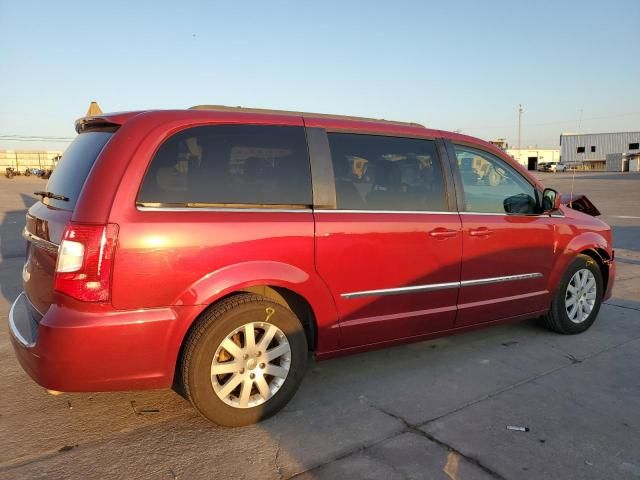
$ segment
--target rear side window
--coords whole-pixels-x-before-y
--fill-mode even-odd
[[[309,206],[312,202],[310,167],[304,130],[300,127],[241,125],[216,125],[190,128],[174,135],[161,146],[152,160],[144,180],[138,199],[139,204],[189,205],[194,204],[217,205],[274,205]]]
[[[434,141],[416,139],[356,134],[328,133],[334,171],[337,202],[337,208],[345,210],[422,211],[447,211],[444,181]]]
[[[73,210],[83,186],[98,156],[114,132],[90,131],[81,134],[69,145],[47,183],[46,190],[55,194],[67,197],[70,201],[65,201],[48,198],[43,198],[43,203],[60,209]]]

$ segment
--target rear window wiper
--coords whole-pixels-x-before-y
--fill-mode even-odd
[[[35,191],[34,194],[40,196],[44,198],[49,198],[57,200],[65,201],[69,201],[69,198],[62,195],[59,195],[52,192],[46,191]]]

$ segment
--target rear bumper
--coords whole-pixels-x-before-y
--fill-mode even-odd
[[[21,294],[11,307],[9,318],[12,344],[19,362],[25,371],[39,384],[48,389],[63,391],[103,391],[166,388],[172,385],[178,351],[191,319],[196,317],[198,307],[180,307],[125,311],[107,310],[93,306],[94,311],[81,311],[55,305],[51,306],[39,323],[32,316],[26,294]]]

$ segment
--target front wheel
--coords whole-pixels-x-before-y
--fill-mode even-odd
[[[545,325],[550,329],[559,333],[568,334],[576,334],[585,331],[594,323],[599,311],[604,291],[602,276],[599,266],[593,258],[581,254],[574,259],[566,270],[552,303],[550,311],[543,318]]]
[[[308,351],[304,329],[295,314],[285,307],[266,298],[252,294],[239,294],[223,300],[204,313],[189,333],[182,358],[182,382],[187,397],[198,411],[206,418],[218,424],[228,426],[243,426],[268,418],[283,408],[294,395],[304,375]]]

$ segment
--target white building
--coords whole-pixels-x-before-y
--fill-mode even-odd
[[[560,162],[560,149],[554,149],[524,148],[519,149],[515,148],[508,148],[506,152],[529,170],[536,170],[540,164],[552,162]]]
[[[587,134],[571,134],[563,133],[560,137],[561,150],[563,163],[571,164],[572,163],[582,164],[585,168],[594,169],[605,169],[607,156],[611,154],[623,154],[621,155],[640,153],[640,131],[634,132],[622,132]]]

